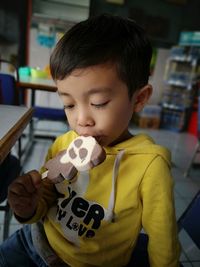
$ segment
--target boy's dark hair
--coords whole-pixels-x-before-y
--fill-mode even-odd
[[[110,63],[116,64],[119,77],[127,85],[130,97],[138,89],[147,84],[150,72],[150,64],[152,53],[152,47],[143,29],[130,19],[106,14],[105,14],[90,18],[75,25],[59,40],[50,58],[50,68],[52,76],[54,80],[61,80],[70,75],[72,71],[78,68],[84,68],[99,64]]]

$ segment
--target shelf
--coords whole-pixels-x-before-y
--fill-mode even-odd
[[[166,108],[179,111],[184,111],[189,109],[191,107],[185,106],[180,106],[172,104],[164,103],[162,103],[162,107],[165,108]]]
[[[174,61],[184,63],[190,63],[194,66],[196,65],[198,60],[197,58],[193,58],[192,56],[172,56],[168,59],[171,61]]]
[[[172,47],[169,58],[167,60],[165,69],[164,80],[165,89],[162,100],[162,109],[161,128],[168,129],[174,131],[182,131],[187,128],[187,125],[190,118],[193,107],[195,94],[196,90],[196,86],[198,82],[200,58],[200,49],[192,49],[185,47],[175,46],[177,47]]]
[[[164,82],[167,83],[165,84],[172,86],[179,87],[184,89],[185,87],[187,90],[191,90],[194,84],[194,82],[189,84],[185,84],[180,82],[180,81],[169,80]]]

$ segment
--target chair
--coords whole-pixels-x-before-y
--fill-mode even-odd
[[[8,237],[10,221],[12,213],[10,209],[9,205],[6,199],[7,197],[7,192],[9,184],[20,174],[21,166],[20,168],[21,148],[21,142],[19,138],[18,145],[18,155],[19,159],[11,154],[10,153],[0,166],[0,211],[5,211],[4,218],[4,223],[3,238],[4,240]],[[2,71],[0,74],[0,104],[11,105],[18,105],[20,101],[19,100],[19,93],[17,89],[16,80],[19,78],[17,74],[15,65],[10,62],[6,60],[0,59],[0,66]],[[15,71],[15,73],[7,73],[7,68],[4,67],[10,65]]]
[[[185,211],[178,220],[178,226],[179,232],[183,229],[185,230],[195,244],[200,250],[200,190],[199,190]]]
[[[19,77],[16,66],[11,62],[3,59],[0,59],[0,71],[3,65],[5,65],[9,66],[9,65],[14,69],[15,73],[8,73],[8,71],[5,72],[5,69],[1,70],[4,72],[0,72],[0,104],[15,105],[19,105],[19,92],[17,88],[16,81],[20,80],[19,79]],[[16,74],[16,79],[15,77]]]
[[[55,108],[42,107],[38,106],[34,106],[34,111],[33,118],[34,118],[38,121],[36,122],[45,121],[60,121],[65,123],[66,125],[66,116],[64,110]],[[37,128],[38,131],[47,132],[48,132],[48,135],[42,134],[34,134],[34,137],[37,138],[50,139],[54,140],[56,137],[56,135],[51,133],[52,132],[48,129],[43,129]],[[36,128],[35,126],[34,128],[32,124],[32,128],[33,131],[37,129]]]
[[[31,131],[34,132],[34,138],[53,139],[57,138],[56,137],[55,133],[53,135],[51,130],[48,123],[47,126],[49,126],[42,129],[42,127],[38,127],[37,123],[38,124],[42,121],[48,121],[46,122],[53,121],[62,122],[66,125],[66,116],[64,110],[65,109],[51,107],[47,103],[46,105],[48,106],[41,106],[41,104],[35,103],[35,99],[36,93],[40,92],[38,91],[44,91],[41,93],[50,94],[53,92],[48,92],[48,88],[47,90],[43,89],[41,89],[39,79],[36,78],[36,84],[34,85],[34,79],[31,79],[30,88],[29,88],[27,84],[25,89],[31,89],[30,102],[31,105],[34,109],[33,120],[30,126],[31,126]],[[39,99],[49,99],[49,95],[40,95]],[[43,85],[42,83],[42,88],[45,87],[44,83]],[[38,88],[36,87],[38,82],[39,83]],[[38,132],[40,132],[43,134],[38,134]],[[31,83],[35,86],[32,87]],[[63,133],[63,130],[59,132]],[[55,132],[56,131],[54,129],[53,132]]]
[[[63,131],[58,131],[58,129],[55,129],[51,130],[49,126],[50,126],[48,122],[62,122],[66,127],[67,118],[66,120],[66,115],[63,108],[58,108],[52,107],[47,104],[48,100],[46,104],[48,106],[41,106],[41,102],[39,101],[40,103],[35,102],[35,94],[38,93],[38,90],[32,88],[31,97],[31,104],[34,108],[34,115],[33,113],[34,121],[34,125],[33,129],[35,130],[34,135],[34,137],[39,138],[37,137],[42,138],[55,139],[56,137],[55,131],[57,132],[61,132],[63,135]],[[56,96],[55,93],[49,92],[45,90],[44,89],[42,96],[40,95],[41,100],[42,99],[49,100],[51,96],[49,95],[53,93],[53,97]],[[43,127],[36,125],[43,121],[43,123],[45,120],[48,124],[46,125],[49,127],[45,127],[42,125]],[[36,133],[38,132],[38,131],[43,133],[41,134]],[[48,134],[44,133],[48,131]],[[39,90],[41,90],[40,87]],[[54,133],[51,132],[53,131]]]
[[[148,247],[148,235],[143,233],[140,233],[138,238],[136,246],[132,254],[131,259],[129,263],[126,267],[146,267],[150,267],[148,256],[147,245]]]
[[[20,88],[18,88],[20,77],[18,68],[11,62],[7,60],[1,59],[0,60],[0,69],[1,71],[1,67],[7,65],[7,68],[9,65],[13,67],[14,73],[8,73],[7,69],[5,74],[5,66],[4,68],[4,72],[0,72],[0,104],[17,105],[21,104],[25,104],[25,98],[23,92]],[[66,116],[64,110],[60,109],[46,107],[42,107],[34,105],[33,108],[34,108],[34,112],[33,117],[35,121],[36,122],[44,120],[51,121],[61,121],[66,123]],[[32,141],[32,137],[47,138],[54,139],[57,137],[55,135],[51,135],[49,129],[45,130],[48,131],[48,135],[44,134],[40,135],[41,134],[31,134],[35,131],[34,122],[32,121],[31,120],[30,127],[30,132],[32,133],[28,136],[31,137],[31,141]],[[39,131],[42,129],[38,129]]]
[[[18,176],[20,175],[21,168],[19,159],[18,159],[14,156],[10,154],[9,154],[0,166],[0,203],[1,203],[0,207],[0,211],[4,211],[4,221],[3,240],[4,240],[8,237],[9,233],[10,219],[11,221],[12,212],[9,206],[7,199],[8,187],[13,180]]]

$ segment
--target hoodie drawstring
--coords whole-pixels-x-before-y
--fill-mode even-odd
[[[108,209],[108,214],[107,219],[110,221],[114,222],[115,218],[114,211],[115,202],[116,194],[116,182],[118,175],[120,163],[123,156],[125,152],[125,150],[120,150],[118,154],[116,156],[113,169],[112,178],[112,189],[109,202]]]

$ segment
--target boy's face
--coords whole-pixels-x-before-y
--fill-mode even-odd
[[[68,76],[63,80],[58,80],[57,82],[58,92],[64,105],[65,111],[70,126],[78,135],[91,136],[95,137],[98,142],[103,146],[113,145],[126,139],[131,135],[128,132],[128,125],[133,113],[135,100],[133,95],[132,99],[129,98],[126,84],[119,79],[114,65],[108,64],[103,65],[99,65],[81,69],[76,69]]]

